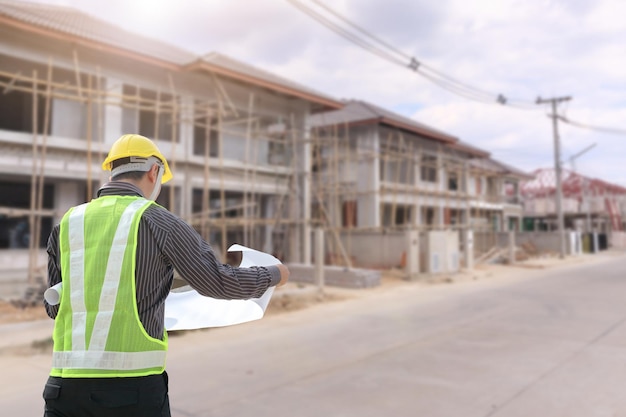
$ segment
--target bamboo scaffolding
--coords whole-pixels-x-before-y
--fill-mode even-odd
[[[13,75],[8,83],[4,84],[5,85],[1,84],[0,85],[3,85],[3,95],[5,95],[12,91],[14,86],[18,79],[21,76],[21,72],[17,72],[17,73]]]
[[[90,74],[88,77],[88,86],[89,92],[87,95],[87,129],[86,133],[87,143],[87,192],[86,201],[90,201],[93,197],[93,193],[92,189],[93,185],[92,178],[92,110],[92,104],[93,106],[91,90],[92,84],[92,77]]]
[[[225,189],[224,184],[224,156],[223,135],[221,129],[221,123],[223,115],[222,101],[220,99],[219,104],[219,111],[217,115],[218,146],[219,163],[220,173],[220,201],[222,225],[221,232],[221,241],[222,259],[226,258],[227,235],[226,214]]]
[[[98,160],[99,162],[104,160],[104,123],[103,123],[105,115],[104,109],[104,105],[101,100],[102,88],[102,79],[99,65],[96,69],[96,89],[97,93],[96,97],[97,115],[97,130],[98,152]],[[104,171],[100,169],[100,176],[99,174],[100,183],[103,183],[105,179]]]
[[[177,165],[177,160],[176,156],[178,137],[178,125],[177,120],[180,109],[178,107],[179,102],[172,75],[168,71],[168,79],[172,97],[172,106],[171,149],[171,170],[176,171]],[[175,181],[172,182],[169,188],[169,209],[174,213],[180,213],[180,211],[175,203]]]
[[[33,132],[32,151],[32,162],[31,185],[30,203],[29,224],[29,231],[30,235],[29,244],[29,256],[28,283],[31,284],[34,282],[34,275],[36,267],[38,240],[34,235],[35,227],[35,222],[37,210],[37,185],[38,181],[37,172],[37,166],[39,149],[38,142],[38,92],[37,94],[38,86],[34,81],[32,92],[33,107],[32,110],[32,128]],[[38,80],[38,75],[36,69],[33,72],[33,80]]]
[[[166,98],[161,88],[150,90],[143,86],[125,84],[121,91],[113,91],[111,86],[104,85],[99,66],[94,74],[83,72],[78,53],[73,51],[73,67],[74,83],[58,82],[52,78],[51,65],[48,80],[39,79],[35,70],[32,77],[0,70],[0,86],[5,94],[16,91],[32,94],[33,102],[31,200],[31,209],[0,208],[0,212],[11,216],[28,215],[31,233],[31,259],[35,259],[40,234],[42,217],[58,216],[60,212],[42,209],[44,188],[46,140],[50,130],[50,107],[53,100],[66,100],[82,104],[86,110],[85,123],[86,194],[88,201],[93,195],[93,160],[96,156],[100,162],[104,157],[105,109],[109,106],[136,111],[135,117],[139,118],[139,112],[150,112],[153,124],[154,140],[164,136],[164,120],[171,121],[171,154],[168,162],[174,171],[179,158],[176,153],[179,129],[186,124],[205,125],[205,151],[203,155],[203,204],[201,213],[194,213],[192,224],[199,222],[202,236],[208,238],[211,227],[221,228],[222,247],[225,251],[229,230],[244,230],[245,244],[256,244],[258,228],[276,225],[290,229],[312,223],[312,219],[299,218],[295,209],[301,210],[300,205],[286,215],[282,207],[287,202],[291,206],[293,197],[298,195],[299,157],[296,150],[308,141],[302,140],[291,113],[291,124],[287,131],[290,136],[272,137],[263,130],[262,117],[255,113],[255,96],[251,93],[246,116],[243,117],[219,81],[220,98],[216,103],[202,102],[207,112],[201,115],[195,110],[184,116],[187,107],[181,103],[174,87],[173,78],[168,74],[172,98]],[[246,155],[243,167],[245,183],[242,208],[232,204],[226,193],[225,175],[230,172],[239,174],[243,171],[234,160],[226,160],[224,143],[226,135],[234,137],[246,136]],[[219,210],[209,207],[213,159],[210,154],[211,129],[217,132],[218,142]],[[274,149],[283,153],[291,148],[293,155],[286,167],[264,167],[259,158],[263,142],[275,144]],[[275,177],[276,192],[269,192],[280,199],[274,219],[261,218],[261,194],[268,194],[268,179]],[[169,188],[170,210],[177,210],[175,186]],[[293,246],[286,233],[280,244],[282,250]],[[333,183],[337,187],[333,198],[338,199],[344,190],[337,181]],[[31,281],[37,266],[36,261],[31,261],[29,276]],[[189,159],[185,161],[185,170],[198,164]],[[45,115],[41,115],[41,99],[46,99]],[[340,210],[336,207],[336,220],[340,221]],[[210,121],[212,113],[218,116],[215,122]],[[236,127],[246,125],[245,133]],[[228,112],[224,107],[223,99],[228,102]],[[189,120],[206,117],[206,121]],[[285,181],[290,190],[285,192]],[[333,226],[338,231],[340,223]],[[339,158],[335,163],[339,169]],[[156,91],[156,96],[149,94]]]
[[[73,52],[73,56],[74,70],[78,95],[80,98],[81,102],[84,100],[82,87],[81,78],[79,67],[79,62],[77,50],[74,47]]]
[[[211,126],[209,122],[209,127],[204,129],[205,136],[204,157],[204,168],[201,209],[203,214],[209,211],[209,195],[210,173],[209,162],[211,138]],[[201,235],[206,241],[209,237],[209,232],[207,218],[203,215],[201,218]],[[211,120],[212,114],[211,109],[207,107],[205,116],[207,120]]]
[[[250,154],[251,128],[250,117],[248,117],[248,122],[246,125],[245,146],[244,157],[244,181],[243,202],[243,206],[247,208],[250,188],[249,175],[249,170],[251,162],[250,159]],[[247,221],[243,226],[244,245],[249,246],[249,225]],[[250,92],[248,100],[248,115],[252,114],[254,102],[254,94]],[[247,213],[244,212],[245,217]]]

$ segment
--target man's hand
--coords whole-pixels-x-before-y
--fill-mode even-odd
[[[280,282],[275,287],[279,287],[283,285],[288,281],[290,274],[290,272],[288,268],[283,264],[278,264],[276,265],[280,271],[280,275],[281,277]]]

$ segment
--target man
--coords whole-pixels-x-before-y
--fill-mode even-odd
[[[218,262],[212,248],[184,221],[153,202],[159,195],[161,184],[173,178],[167,162],[152,140],[139,135],[123,135],[113,145],[102,166],[111,172],[111,181],[103,186],[92,201],[70,209],[51,233],[48,243],[49,286],[63,281],[60,304],[55,306],[45,304],[48,315],[55,320],[52,369],[43,394],[46,405],[44,417],[101,416],[170,416],[165,356],[167,349],[167,334],[164,328],[164,303],[172,285],[174,268],[199,294],[222,299],[247,299],[261,296],[270,286],[285,284],[290,274],[284,265],[265,267],[237,268]]]

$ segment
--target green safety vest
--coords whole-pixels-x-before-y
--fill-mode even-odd
[[[140,218],[152,202],[143,198],[127,196],[105,196],[73,208],[65,214],[60,224],[60,250],[62,279],[61,300],[53,331],[54,346],[51,376],[89,378],[143,376],[162,373],[165,368],[165,359],[167,348],[167,334],[164,329],[163,340],[156,339],[147,334],[140,320],[137,307],[135,277],[137,237]]]

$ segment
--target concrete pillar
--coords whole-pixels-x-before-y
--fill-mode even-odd
[[[320,291],[323,291],[325,283],[324,268],[324,230],[321,228],[315,228],[315,245],[314,243],[315,252],[314,256],[315,262],[314,274],[315,280],[314,278],[315,283]]]
[[[380,160],[378,136],[374,129],[370,129],[367,134],[362,137],[363,140],[358,140],[357,151],[359,156],[358,161],[358,172],[356,180],[358,196],[357,199],[357,223],[359,227],[378,227],[381,225],[380,212],[380,194],[376,192],[380,189]]]
[[[474,268],[474,233],[472,229],[467,228],[463,230],[463,239],[464,255],[465,267],[468,271],[472,271]]]
[[[303,255],[302,262],[307,265],[311,265],[311,217],[312,195],[312,187],[311,183],[312,177],[312,146],[310,140],[311,137],[310,132],[311,128],[308,116],[309,109],[306,109],[303,125],[303,157],[302,161],[303,171],[303,186],[302,190],[303,198],[302,214],[305,221],[303,225],[302,236],[302,247]]]
[[[264,227],[264,236],[262,250],[267,253],[272,253],[273,245],[273,233],[274,227],[272,223],[268,222]],[[261,200],[265,207],[266,218],[270,219],[275,217],[276,197],[269,197]]]
[[[419,274],[419,231],[415,230],[409,230],[405,232],[406,246],[406,274],[408,280],[412,280],[417,278]]]
[[[508,234],[508,243],[509,257],[508,255],[509,263],[512,265],[516,263],[515,250],[516,245],[515,244],[515,231],[509,231]]]
[[[181,146],[183,155],[184,167],[179,164],[176,168],[178,170],[174,174],[177,185],[180,186],[180,199],[178,205],[181,215],[187,219],[191,216],[193,199],[192,192],[192,185],[188,161],[193,152],[193,144],[194,126],[190,123],[182,122],[188,120],[193,120],[193,116],[194,110],[192,106],[193,100],[188,97],[182,97],[181,102],[180,117],[181,121],[179,126],[180,130]],[[178,161],[181,161],[181,157],[177,155]]]
[[[438,228],[443,229],[445,228],[445,217],[444,208],[440,200],[438,203],[436,215],[436,223],[438,227]]]
[[[106,104],[104,106],[104,140],[105,154],[107,153],[112,143],[125,133],[136,133],[138,129],[138,121],[136,117],[129,117],[131,113],[136,111],[128,109],[127,115],[123,110],[122,105],[123,81],[112,77],[106,77],[106,87],[109,93]]]
[[[74,206],[84,203],[83,187],[81,183],[77,181],[64,181],[62,182],[55,183],[54,190],[54,209],[59,212],[53,219],[53,224],[58,224],[62,218],[65,211]]]
[[[463,192],[469,195],[473,194],[473,191],[475,191],[472,186],[472,181],[473,179],[470,175],[469,165],[469,161],[464,161],[463,166],[463,177],[464,181],[463,188]],[[471,227],[471,207],[470,200],[471,199],[467,198],[464,203],[463,211],[464,215],[463,222],[464,227],[467,228]]]
[[[582,233],[579,231],[574,231],[576,232],[572,232],[575,243],[574,247],[575,249],[575,255],[579,257],[582,253]]]
[[[441,155],[442,151],[441,150],[441,146],[439,146],[436,158],[437,183],[438,185],[437,190],[442,191],[447,190],[446,177],[443,165],[443,159]]]
[[[307,218],[305,213],[309,213],[311,202],[310,173],[311,175],[311,145],[306,141],[298,140],[308,138],[308,132],[301,138],[292,138],[291,146],[293,146],[295,162],[292,173],[295,179],[296,188],[302,191],[291,197],[290,218],[306,220],[305,222],[290,226],[289,239],[289,251],[287,257],[289,262],[302,263],[307,259],[310,265],[310,225],[305,223],[310,220],[310,214]],[[308,129],[308,125],[306,113],[309,109],[300,109],[306,114],[303,114],[304,119],[300,118],[293,120],[293,124],[292,129],[301,129],[305,133]]]
[[[423,221],[422,216],[422,205],[420,204],[416,204],[412,207],[414,207],[414,214],[415,212],[414,218],[413,225],[417,227],[421,226]]]

